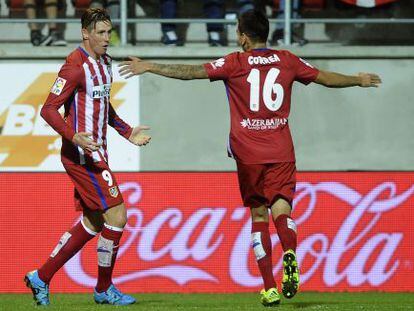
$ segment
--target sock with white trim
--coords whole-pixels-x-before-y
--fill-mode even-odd
[[[278,234],[282,247],[283,251],[285,252],[290,249],[296,252],[297,242],[297,232],[296,225],[292,218],[286,214],[282,214],[277,217],[273,222]]]
[[[269,222],[252,222],[252,236],[251,234],[252,241],[252,246],[264,284],[264,287],[266,291],[272,288],[276,288],[276,284],[274,278],[272,268],[272,246],[270,237],[269,226]]]
[[[111,226],[105,223],[102,231],[98,241],[97,251],[98,253],[98,278],[96,288],[96,292],[103,292],[107,290],[112,283],[112,274],[115,263],[121,237],[123,232],[123,228],[119,228]]]
[[[82,221],[79,222],[67,232],[63,234],[57,245],[44,265],[38,270],[39,278],[46,283],[49,284],[52,278],[56,272],[86,244],[90,240],[98,234],[91,230],[84,225]]]

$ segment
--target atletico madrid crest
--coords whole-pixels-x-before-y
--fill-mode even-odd
[[[117,186],[116,186],[109,188],[109,192],[112,197],[116,198],[118,195],[119,194]]]

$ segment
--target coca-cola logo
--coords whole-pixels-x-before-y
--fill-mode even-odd
[[[262,286],[262,279],[251,267],[250,221],[247,208],[242,207],[232,208],[222,207],[195,207],[191,215],[184,217],[183,211],[177,207],[160,207],[155,216],[144,221],[145,213],[143,209],[136,207],[142,198],[143,190],[139,182],[128,182],[120,184],[120,189],[128,206],[129,223],[125,229],[126,236],[118,252],[118,258],[125,256],[136,256],[136,262],[151,262],[155,266],[151,268],[132,271],[114,278],[115,284],[153,277],[166,278],[183,287],[190,281],[200,281],[216,284],[221,282],[220,276],[225,275],[236,285],[247,288]],[[307,183],[299,181],[294,206],[302,206],[302,213],[295,219],[299,229],[306,227],[308,221],[317,211],[319,199],[322,195],[331,197],[344,203],[339,207],[333,206],[324,217],[335,217],[335,208],[347,208],[347,214],[335,232],[329,236],[323,228],[300,239],[297,251],[300,266],[308,262],[305,269],[301,271],[301,281],[303,285],[319,272],[326,287],[333,287],[343,281],[352,287],[367,284],[373,287],[381,285],[392,277],[401,263],[395,252],[404,239],[404,232],[395,227],[393,231],[379,232],[374,230],[378,224],[390,212],[397,208],[411,197],[414,192],[414,185],[399,194],[395,182],[385,182],[378,184],[369,191],[363,194],[342,183],[334,182]],[[96,286],[96,278],[87,272],[82,264],[82,250],[65,265],[65,272],[73,281],[81,285],[91,287]],[[239,224],[241,229],[233,240],[229,241],[225,232],[219,230],[225,221]],[[210,258],[227,247],[231,249],[229,258],[223,258],[223,265],[219,267],[210,267],[209,262]],[[153,247],[158,235],[163,227],[168,227],[173,232],[162,246]],[[280,254],[274,262],[274,274],[278,273],[281,266]],[[274,250],[279,249],[277,234],[271,236]],[[352,258],[345,265],[340,261],[348,254],[352,254]],[[170,258],[168,264],[157,264],[161,259]],[[193,261],[204,263],[201,267],[189,264]],[[217,273],[217,269],[228,270]],[[201,230],[196,235],[195,230]],[[362,225],[362,229],[355,229]]]

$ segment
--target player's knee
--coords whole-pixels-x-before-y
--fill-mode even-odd
[[[251,210],[252,220],[255,222],[261,221],[268,222],[268,209],[264,206],[259,206],[261,207],[251,208]]]
[[[272,205],[271,210],[273,219],[275,219],[281,215],[285,215],[290,216],[292,208],[290,203],[284,199],[282,198],[280,198]]]
[[[85,215],[83,216],[82,222],[83,226],[94,232],[101,232],[103,227],[103,220],[95,217],[89,217]]]
[[[289,218],[291,214],[290,211],[279,210],[275,209],[277,210],[272,210],[272,216],[273,220],[276,220],[279,216],[283,215],[287,215]]]
[[[106,213],[104,215],[105,223],[106,223],[111,226],[114,226],[120,228],[124,228],[127,222],[127,213],[125,208],[122,204],[118,206],[111,209]]]
[[[127,219],[121,215],[118,215],[120,216],[110,218],[110,219],[106,221],[107,224],[111,226],[113,226],[119,228],[124,228],[127,222]]]
[[[119,216],[116,221],[117,223],[117,227],[122,228],[124,228],[127,222],[127,220],[126,216],[122,216],[124,215],[120,216]]]

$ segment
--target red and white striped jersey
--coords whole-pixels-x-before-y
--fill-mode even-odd
[[[361,7],[367,7],[367,8],[380,6],[389,3],[397,1],[395,0],[341,0],[344,2],[353,5]]]
[[[112,80],[111,59],[108,55],[104,55],[98,60],[93,59],[85,50],[79,47],[68,56],[65,63],[59,71],[58,76],[42,109],[41,114],[48,124],[62,136],[62,147],[61,154],[63,163],[69,164],[73,163],[84,164],[88,162],[108,161],[107,146],[107,125],[113,126],[118,133],[128,139],[133,129],[117,115],[110,102],[110,93]],[[102,144],[99,150],[91,153],[86,151],[72,143],[72,138],[76,132],[85,132],[92,133],[92,140]],[[63,120],[58,110],[63,104],[65,109]]]

